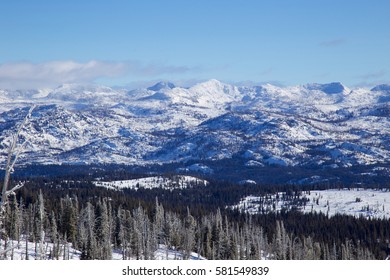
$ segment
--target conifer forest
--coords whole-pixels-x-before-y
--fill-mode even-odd
[[[221,182],[210,182],[207,186],[194,184],[184,189],[124,189],[120,191],[96,187],[87,175],[74,180],[57,177],[38,177],[25,182],[24,186],[8,196],[8,202],[2,204],[0,245],[1,259],[71,259],[75,251],[78,258],[86,260],[96,259],[111,260],[114,254],[124,260],[137,259],[155,259],[157,250],[168,259],[168,254],[175,252],[174,258],[187,259],[242,260],[265,259],[298,260],[319,260],[384,259],[389,255],[390,219],[374,219],[344,215],[331,216],[321,213],[303,213],[293,210],[251,214],[225,207],[236,202],[243,193],[254,192],[267,194],[276,191],[291,191],[292,186],[275,186],[271,185],[257,186],[240,185]],[[10,185],[18,184],[15,179]]]

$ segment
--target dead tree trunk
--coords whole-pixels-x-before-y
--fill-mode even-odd
[[[19,140],[21,132],[26,126],[31,116],[32,111],[34,110],[35,106],[32,106],[29,110],[26,116],[23,121],[19,126],[16,132],[12,138],[11,142],[8,148],[8,153],[6,165],[5,170],[5,175],[0,198],[0,241],[5,235],[5,226],[4,222],[6,207],[5,207],[9,201],[9,196],[19,189],[25,186],[23,182],[18,183],[17,185],[10,189],[9,188],[9,183],[12,172],[13,174],[15,164],[23,149],[29,139],[25,138],[23,142],[19,145]],[[0,251],[0,259],[2,255],[6,259],[6,254],[9,248],[4,252]]]

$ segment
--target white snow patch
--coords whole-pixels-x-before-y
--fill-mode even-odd
[[[261,197],[249,195],[245,197],[237,204],[230,207],[230,208],[253,214],[264,212],[271,212],[280,211],[286,209],[296,208],[303,213],[320,212],[332,216],[339,214],[351,215],[356,217],[363,216],[367,218],[371,218],[386,219],[390,218],[390,190],[354,188],[355,189],[343,189],[315,190],[304,192],[298,198],[307,200],[305,205],[292,204],[288,199],[284,199],[285,193],[280,193]]]
[[[245,166],[254,167],[263,167],[264,165],[264,164],[258,161],[253,160],[249,160],[249,161],[245,163]]]
[[[208,181],[194,177],[190,176],[176,175],[177,176],[169,177],[157,176],[135,179],[130,180],[110,181],[95,181],[92,183],[96,186],[114,190],[120,190],[125,188],[137,190],[140,188],[149,189],[158,188],[171,190],[176,189],[184,189],[190,187],[194,185],[199,186],[199,185],[204,186],[208,185]]]
[[[272,156],[274,157],[267,158],[269,159],[264,160],[265,162],[271,165],[274,165],[287,166],[288,164],[285,160],[278,157]]]
[[[7,252],[7,260],[33,260],[40,259],[39,248],[39,244],[36,245],[34,242],[29,242],[28,241],[26,245],[26,240],[22,238],[20,242],[13,240],[8,240],[6,248],[14,248]],[[67,243],[65,244],[60,244],[59,253],[59,260],[69,259],[72,260],[76,260],[80,259],[81,253],[80,251],[74,249],[71,245],[71,243]],[[53,243],[45,242],[43,243],[44,249],[44,259],[53,259]],[[4,240],[0,240],[1,246],[0,251],[4,250],[5,244]]]
[[[198,163],[197,163],[190,166],[183,168],[178,168],[177,171],[180,172],[196,172],[206,174],[210,174],[214,173],[214,170],[206,165]]]
[[[26,241],[22,239],[18,245],[18,241],[9,240],[7,247],[14,249],[7,252],[7,260],[36,260],[40,259],[40,254],[38,253],[39,247],[39,243],[37,247],[36,247],[34,242],[27,242],[27,248],[26,245]],[[155,260],[184,260],[184,254],[177,250],[173,249],[169,249],[167,246],[160,244],[154,255]],[[72,247],[71,243],[67,243],[65,244],[60,244],[59,256],[58,260],[80,260],[81,252],[77,250]],[[44,259],[47,260],[53,260],[54,258],[52,254],[53,247],[53,243],[45,242],[44,245],[45,250]],[[123,260],[123,253],[119,250],[114,249],[112,252],[112,260]],[[191,251],[190,255],[189,260],[205,260],[205,258],[197,253]],[[4,240],[0,240],[1,245],[0,249],[4,249]],[[26,247],[28,256],[26,259]]]
[[[241,185],[255,185],[257,184],[256,181],[248,179],[247,180],[243,180],[238,183]]]

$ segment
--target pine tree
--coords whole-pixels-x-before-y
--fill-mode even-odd
[[[289,240],[288,236],[284,227],[284,225],[282,221],[277,221],[276,224],[276,231],[274,241],[274,248],[276,255],[275,254],[276,259],[285,260],[287,259],[288,248]]]
[[[60,217],[61,233],[65,236],[66,233],[67,239],[66,241],[69,241],[76,245],[77,225],[78,217],[77,219],[78,210],[76,206],[77,202],[76,198],[72,198],[72,199],[68,196],[67,196],[63,199],[61,199],[60,206]]]
[[[111,240],[111,235],[110,218],[106,200],[100,200],[97,205],[96,210],[96,237],[98,248],[100,251],[100,256],[99,258],[108,260],[112,258]]]

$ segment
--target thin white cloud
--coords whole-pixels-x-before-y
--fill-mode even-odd
[[[157,83],[162,81],[169,82],[173,83],[175,86],[184,88],[188,88],[200,83],[207,81],[209,79],[168,79],[170,80],[164,79],[152,79],[148,80],[142,80],[132,81],[126,84],[126,88],[131,90],[133,89],[146,88],[154,85]]]
[[[128,67],[128,71],[132,74],[137,76],[152,77],[153,77],[166,74],[183,74],[188,72],[197,71],[201,69],[198,67],[178,66],[166,65],[159,63],[144,64],[140,62],[136,61],[129,61],[126,63]]]
[[[377,81],[366,82],[368,81],[363,82],[359,82],[352,85],[352,88],[365,88],[369,89],[381,84],[388,84],[389,82],[390,81],[380,80],[375,80]]]
[[[265,76],[273,73],[274,69],[273,71],[273,68],[267,68],[260,72],[259,73],[260,76]]]
[[[376,72],[372,72],[366,73],[357,77],[360,79],[363,79],[368,80],[381,78],[385,76],[386,72],[386,71],[382,69],[382,70]]]
[[[346,40],[342,38],[338,38],[334,39],[325,41],[319,43],[320,46],[325,47],[333,47],[342,45],[346,43]]]
[[[371,88],[377,85],[382,84],[389,84],[390,82],[386,77],[387,71],[384,69],[374,72],[369,72],[359,75],[355,77],[360,81],[356,83],[355,82],[354,87],[356,87]]]
[[[123,63],[112,62],[92,61],[85,63],[80,63],[72,61],[49,61],[51,62],[39,63],[36,64],[27,62],[9,63],[0,65],[0,88],[14,89],[35,88],[57,86],[55,85],[66,83],[88,83],[103,77],[113,77],[124,74],[126,71],[127,66]]]
[[[109,62],[93,60],[85,63],[81,63],[69,60],[71,61],[52,61],[41,63],[20,62],[0,64],[0,88],[7,89],[25,89],[51,87],[66,83],[92,83],[98,79],[106,79],[130,75],[134,77],[147,77],[151,78],[166,74],[180,74],[199,69],[185,66],[173,66],[155,63],[153,64],[144,64],[137,61],[115,62]]]

